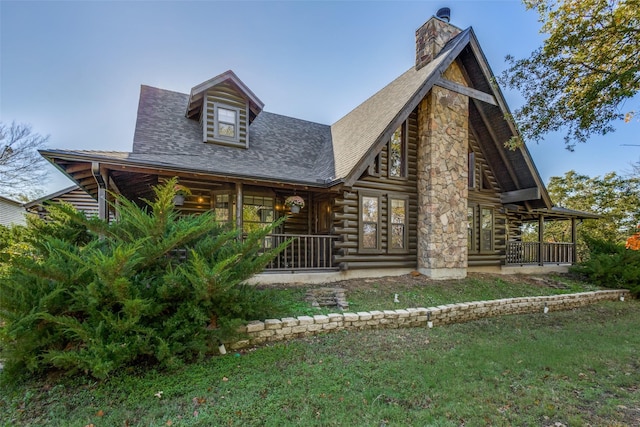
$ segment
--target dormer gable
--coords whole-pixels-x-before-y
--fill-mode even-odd
[[[237,77],[233,71],[229,70],[192,88],[187,106],[186,117],[195,120],[199,120],[202,125],[202,140],[206,143],[213,143],[244,148],[249,148],[249,126],[265,106],[256,95]]]

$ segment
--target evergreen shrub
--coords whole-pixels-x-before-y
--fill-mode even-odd
[[[584,236],[585,241],[589,249],[589,254],[588,259],[570,268],[572,272],[580,274],[594,284],[601,286],[612,288],[623,288],[631,290],[632,293],[636,295],[640,294],[640,251],[625,249],[625,245],[601,239],[588,236]]]
[[[211,213],[181,216],[172,205],[176,182],[175,178],[166,184],[155,188],[155,198],[142,207],[122,197],[117,197],[118,220],[110,223],[96,218],[87,218],[68,204],[51,205],[49,221],[31,218],[22,240],[5,248],[3,267],[0,271],[0,331],[0,359],[4,359],[5,373],[12,377],[24,372],[40,373],[56,368],[68,374],[81,373],[103,379],[114,371],[124,367],[146,364],[174,367],[216,351],[220,343],[238,338],[238,326],[241,322],[267,316],[276,310],[277,303],[269,295],[242,283],[265,266],[285,245],[265,249],[264,240],[277,224],[255,231],[240,239],[239,231],[226,228],[217,223]]]

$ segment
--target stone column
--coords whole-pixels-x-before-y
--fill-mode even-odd
[[[436,86],[435,85],[419,106],[418,119],[419,134],[418,155],[418,272],[435,279],[466,278],[467,258],[468,141],[468,97]],[[464,84],[464,80],[455,62],[445,73],[445,78]]]

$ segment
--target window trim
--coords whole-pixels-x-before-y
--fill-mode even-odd
[[[359,192],[358,199],[358,251],[361,253],[383,253],[381,240],[382,236],[381,224],[382,212],[382,193],[366,192]],[[363,219],[364,210],[363,207],[363,198],[373,198],[377,199],[376,248],[368,248],[364,247],[364,227],[365,223]]]
[[[408,180],[408,145],[407,141],[408,135],[408,125],[406,120],[394,130],[387,144],[387,176],[389,179],[402,180]],[[391,140],[393,136],[398,130],[399,128],[401,132],[400,139],[400,153],[401,159],[400,174],[396,176],[391,174]]]
[[[214,191],[211,193],[212,201],[212,209],[214,213],[215,221],[220,224],[232,224],[235,228],[235,212],[236,208],[235,203],[235,193],[231,191]],[[217,203],[217,196],[224,196],[225,195],[229,197],[227,202],[229,205],[227,209],[228,220],[219,220],[215,213],[218,208]]]
[[[224,103],[214,102],[213,106],[214,110],[214,121],[213,125],[214,129],[214,135],[215,139],[224,142],[231,143],[237,145],[246,146],[240,142],[240,108],[229,105]],[[222,123],[232,124],[230,122],[224,121],[219,121],[219,109],[222,109],[232,111],[235,113],[235,123],[233,124],[235,127],[235,136],[233,137],[226,136],[219,133],[219,124]]]
[[[368,166],[367,171],[367,175],[374,177],[380,177],[381,175],[382,164],[381,159],[381,153],[378,153],[375,157],[372,163]]]
[[[476,183],[477,185],[476,178],[476,156],[474,151],[469,151],[468,156],[468,189],[476,189]]]
[[[242,196],[242,232],[247,233],[245,225],[248,224],[262,224],[267,225],[271,224],[276,221],[277,213],[276,207],[277,199],[274,194],[266,193],[262,193],[244,192]],[[246,202],[249,197],[254,198],[268,199],[270,200],[271,204],[270,208],[272,217],[272,221],[261,221],[247,220],[245,217],[245,208],[248,206],[263,206],[258,204],[248,203]],[[270,207],[265,205],[264,206]]]
[[[471,239],[470,244],[468,243],[467,247],[469,253],[479,253],[478,242],[477,238],[479,229],[478,222],[478,206],[474,204],[472,205],[468,205],[467,212],[467,225],[471,232]],[[469,209],[472,213],[471,223],[469,223]],[[468,242],[469,240],[469,234],[467,233]]]
[[[408,222],[409,218],[409,196],[402,194],[395,194],[391,193],[387,195],[387,218],[388,222],[387,227],[387,253],[409,253],[408,242],[409,226]],[[392,248],[393,239],[392,241],[393,232],[392,213],[392,200],[398,200],[404,202],[404,223],[403,248]]]
[[[492,207],[484,205],[480,205],[478,213],[478,229],[479,249],[480,253],[489,253],[494,251],[495,241],[495,222],[496,224],[495,215],[495,209]],[[491,233],[490,247],[486,248],[483,243],[484,240],[482,234],[483,230],[482,225],[483,221],[482,217],[484,209],[490,211],[492,220],[491,227],[490,229]]]

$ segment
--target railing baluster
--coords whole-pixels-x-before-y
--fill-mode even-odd
[[[537,264],[541,263],[558,264],[573,264],[575,261],[575,244],[564,242],[546,242],[542,243],[542,258],[540,261],[538,249],[540,243],[536,242],[517,242],[513,241],[507,243],[506,263],[512,265]]]
[[[265,270],[272,271],[313,270],[335,270],[332,259],[331,253],[332,243],[337,237],[332,235],[303,235],[273,234],[269,236],[273,248],[288,240],[292,241],[288,244],[280,254],[266,266]]]

